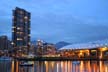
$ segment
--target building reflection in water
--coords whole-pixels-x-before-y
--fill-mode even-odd
[[[0,61],[0,72],[11,72],[11,61]]]
[[[10,62],[12,61],[0,61],[0,72],[108,72],[108,61],[38,61],[32,62],[35,64],[31,67],[21,67],[18,65],[22,63],[21,62],[15,61]]]

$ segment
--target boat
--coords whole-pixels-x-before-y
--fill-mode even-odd
[[[24,62],[19,65],[21,66],[33,66],[33,63],[31,62]]]

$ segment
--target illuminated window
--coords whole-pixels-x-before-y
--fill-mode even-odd
[[[22,40],[22,38],[17,38],[17,40]]]
[[[18,27],[17,26],[17,30],[20,30],[22,28]]]
[[[18,30],[20,30],[19,26],[17,29]]]
[[[10,43],[13,45],[14,45],[14,42]]]
[[[17,32],[17,34],[23,34],[23,32]]]
[[[25,15],[24,19],[28,19],[27,15],[26,17]]]
[[[91,50],[91,52],[96,52],[96,50]]]

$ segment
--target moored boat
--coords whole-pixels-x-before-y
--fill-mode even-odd
[[[31,62],[24,62],[19,65],[21,66],[33,66],[33,63]]]

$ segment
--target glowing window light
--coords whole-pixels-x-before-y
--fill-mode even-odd
[[[22,28],[18,27],[17,26],[17,30],[20,30]]]
[[[28,19],[27,15],[26,17],[25,15],[24,19]]]
[[[23,39],[21,38],[17,38],[18,41]]]

